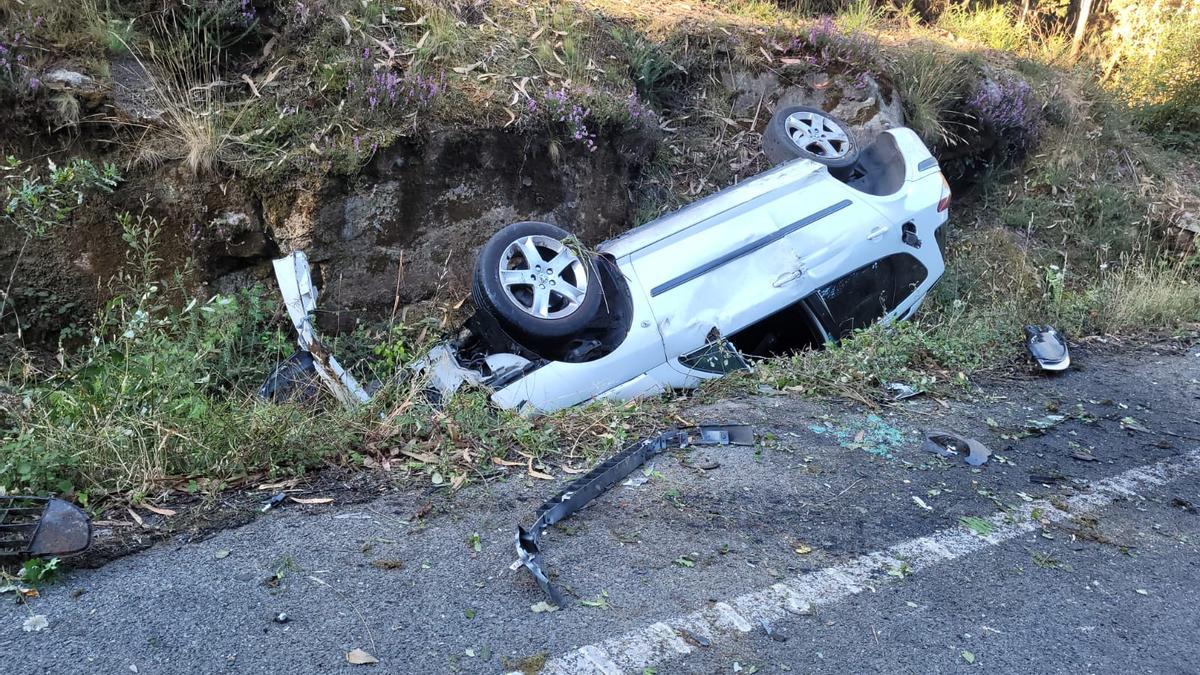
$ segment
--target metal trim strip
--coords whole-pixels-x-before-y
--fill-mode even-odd
[[[786,226],[772,233],[734,250],[657,286],[651,290],[651,297],[655,297],[762,248],[851,205],[853,201],[845,199]]]

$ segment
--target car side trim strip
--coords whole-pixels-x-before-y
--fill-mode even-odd
[[[773,243],[852,204],[851,200],[845,199],[786,226],[774,232],[665,282],[651,289],[651,297],[655,297],[727,264]]]
[[[918,171],[924,171],[931,168],[938,166],[938,162],[936,158],[931,157],[921,161],[918,165]]]

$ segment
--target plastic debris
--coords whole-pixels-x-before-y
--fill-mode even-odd
[[[1026,336],[1026,347],[1030,354],[1043,370],[1050,371],[1062,371],[1070,367],[1070,359],[1066,340],[1054,327],[1047,325],[1028,325],[1023,328]]]
[[[927,434],[922,449],[947,458],[961,457],[967,464],[974,466],[980,466],[986,462],[991,455],[990,449],[974,439],[966,438],[948,432],[936,431]]]

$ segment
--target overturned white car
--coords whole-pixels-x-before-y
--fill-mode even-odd
[[[859,148],[846,124],[819,110],[795,106],[777,111],[764,133],[764,152],[777,167],[622,235],[588,252],[567,232],[549,223],[519,222],[497,232],[478,253],[473,278],[474,314],[458,335],[434,348],[413,367],[429,376],[434,387],[446,395],[465,383],[487,387],[495,404],[529,413],[548,412],[599,398],[628,398],[688,387],[746,366],[745,357],[769,356],[824,343],[875,322],[903,318],[913,313],[945,269],[940,245],[951,192],[935,160],[914,132],[903,128],[883,132],[869,147]],[[343,400],[363,400],[367,395],[319,344],[308,318],[317,301],[302,252],[276,262],[276,271],[302,346],[323,378]]]

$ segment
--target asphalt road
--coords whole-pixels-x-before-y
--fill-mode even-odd
[[[706,449],[659,457],[640,486],[618,487],[544,538],[555,580],[578,604],[550,614],[531,610],[543,597],[524,571],[511,571],[513,526],[526,521],[556,484],[520,476],[448,497],[410,488],[361,505],[287,505],[244,526],[189,543],[165,542],[97,569],[74,571],[26,605],[0,595],[0,671],[15,673],[117,673],[538,672],[647,672],[662,673],[1019,671],[1024,672],[1199,672],[1199,594],[1200,494],[1200,350],[1163,347],[1132,352],[1075,350],[1076,368],[1059,378],[1021,377],[988,386],[969,402],[918,397],[876,411],[778,396],[726,401],[692,410],[695,421],[754,423],[765,440],[755,448]],[[978,470],[920,450],[920,431],[949,428],[988,443],[996,455]],[[374,655],[377,665],[350,665],[345,655],[356,648]],[[31,615],[45,615],[49,627],[28,633],[21,626]],[[422,521],[412,516],[431,500],[436,508]]]

